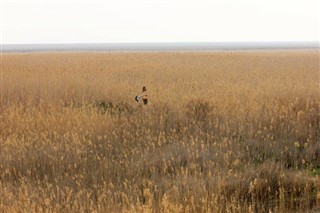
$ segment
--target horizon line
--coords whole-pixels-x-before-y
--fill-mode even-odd
[[[0,48],[1,52],[28,52],[51,51],[182,51],[221,50],[247,50],[270,49],[319,49],[319,41],[270,41],[260,42],[252,41],[248,42],[240,41],[242,42],[233,41],[231,42],[143,42],[111,43],[54,43],[22,44],[1,44]]]
[[[320,44],[320,41],[316,40],[302,40],[286,41],[279,40],[275,41],[154,41],[142,42],[136,41],[138,42],[133,41],[125,42],[56,42],[48,43],[50,42],[42,43],[0,43],[0,45],[46,45],[65,44],[177,44],[181,43],[186,44],[193,44],[208,43],[206,44],[213,43],[316,43]]]

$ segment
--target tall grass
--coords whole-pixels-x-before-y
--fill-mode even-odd
[[[1,70],[0,143],[0,211],[5,212],[315,212],[320,211],[320,166],[319,55],[317,51],[294,50],[288,51],[207,52],[125,53],[39,53],[3,54]],[[135,103],[134,98],[144,85],[148,88],[149,103],[146,107]]]

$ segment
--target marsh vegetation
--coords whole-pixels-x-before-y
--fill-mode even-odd
[[[0,211],[8,212],[313,212],[320,211],[320,189],[319,168],[320,164],[319,51],[299,50],[273,51],[184,52],[90,53],[7,53],[2,55],[1,77],[0,136]],[[143,84],[148,87],[149,102],[147,106],[138,105],[133,99]]]

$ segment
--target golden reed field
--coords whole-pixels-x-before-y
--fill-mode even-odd
[[[207,212],[255,212],[259,213],[284,212],[320,212],[320,100],[319,89],[320,55],[319,50],[254,50],[248,51],[186,52],[66,52],[3,53],[1,57],[0,156],[0,212]],[[145,107],[133,98],[140,93],[143,86],[147,87],[149,102]]]

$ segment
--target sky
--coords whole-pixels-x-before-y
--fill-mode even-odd
[[[256,42],[291,41],[320,41],[320,0],[196,0],[130,0],[19,0],[0,0],[0,32],[0,40],[1,44],[89,43],[166,42]]]

